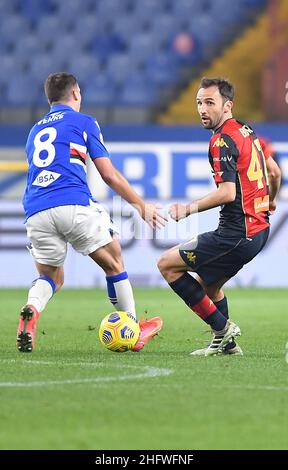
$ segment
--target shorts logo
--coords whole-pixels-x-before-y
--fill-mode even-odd
[[[269,210],[269,195],[267,195],[262,198],[262,197],[255,198],[254,202],[254,206],[255,212],[256,214],[260,212],[265,212]]]
[[[222,147],[226,146],[224,147],[229,148],[228,144],[227,144],[222,137],[220,140],[219,136],[215,142],[214,141],[213,147]]]
[[[196,255],[192,252],[190,252],[184,251],[184,253],[186,256],[189,262],[195,264],[196,260]]]
[[[42,171],[41,171],[32,184],[33,185],[42,187],[46,187],[48,186],[58,179],[61,175],[61,174],[55,172],[44,170]]]

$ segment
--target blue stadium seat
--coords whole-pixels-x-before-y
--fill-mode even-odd
[[[107,74],[115,83],[120,84],[124,82],[135,70],[135,64],[129,54],[124,53],[120,54],[116,54],[110,55],[106,66],[106,70]]]
[[[17,13],[18,5],[19,7],[18,0],[1,0],[0,3],[0,18],[3,18],[11,14],[13,14]]]
[[[78,56],[72,56],[69,62],[66,70],[75,75],[81,86],[82,84],[95,77],[97,77],[101,69],[101,64],[97,58],[89,54],[85,54]]]
[[[126,49],[126,45],[122,37],[115,33],[108,33],[104,34],[96,34],[90,43],[90,49],[93,54],[100,60],[105,61],[109,55],[115,53],[124,51]]]
[[[24,71],[25,61],[24,57],[19,60],[15,60],[14,56],[10,54],[6,54],[8,55],[3,55],[1,56],[0,79],[0,86],[2,86],[9,82],[11,78],[18,75],[22,75]]]
[[[81,15],[79,18],[75,18],[74,22],[71,25],[71,29],[73,33],[77,38],[81,37],[81,41],[87,43],[87,44],[91,42],[95,36],[95,35],[100,33],[103,34],[106,28],[106,24],[99,18],[95,14],[91,15],[90,13],[85,15]]]
[[[80,18],[84,14],[88,14],[91,8],[92,2],[88,2],[84,0],[62,1],[64,0],[54,0],[54,4],[56,9],[56,14],[58,18],[60,18],[63,25],[68,26],[76,20]]]
[[[119,99],[115,104],[117,105],[134,106],[143,106],[147,107],[155,104],[156,100],[156,96],[155,90],[151,88],[149,91],[146,86],[146,88],[134,87],[132,88],[124,87],[123,91]]]
[[[62,33],[60,43],[59,40],[59,35],[51,39],[51,43],[50,45],[51,49],[50,53],[56,61],[62,61],[66,62],[74,55],[80,56],[84,51],[86,44],[82,44],[82,39],[77,37],[74,33],[68,33],[63,35]]]
[[[160,86],[171,85],[176,83],[179,78],[179,69],[177,66],[175,61],[172,56],[166,53],[161,53],[150,57],[145,68],[146,75],[149,81],[151,81]]]
[[[48,43],[44,41],[47,38],[40,38],[34,34],[30,33],[26,35],[25,34],[23,38],[15,44],[15,48],[13,54],[16,61],[21,57],[28,58],[32,56],[32,55],[44,53],[48,46]]]
[[[173,17],[187,21],[188,19],[188,22],[191,17],[194,17],[202,13],[204,5],[203,1],[195,0],[176,0],[178,1],[172,3],[171,8],[171,12]]]
[[[149,30],[149,34],[151,37],[155,45],[155,54],[162,52],[168,51],[169,47],[169,41],[174,33],[178,31],[176,24],[172,31],[168,28],[165,30],[158,29],[156,24],[154,25],[150,25],[152,29]],[[153,54],[152,52],[151,57],[153,57],[154,53]]]
[[[117,100],[117,104],[133,106],[148,106],[152,105],[156,102],[157,96],[157,90],[156,86],[152,83],[148,83],[144,77],[137,76],[131,77],[124,83],[123,88],[119,95],[119,99]]]
[[[126,14],[126,13],[129,9],[131,4],[131,0],[123,0],[119,1],[111,0],[105,0],[103,1],[98,1],[95,6],[96,8],[96,16],[107,19],[108,18],[115,20],[114,19]]]
[[[8,37],[10,38],[1,37],[0,35],[0,51],[1,55],[4,54],[9,53],[13,47],[14,45],[14,38]]]
[[[143,31],[146,24],[146,20],[142,20],[142,18],[137,18],[137,21],[132,14],[126,14],[128,15],[118,17],[116,21],[111,24],[111,31],[112,31],[120,35],[124,40],[131,41],[131,38],[134,38],[134,35]]]
[[[222,34],[223,37],[223,29],[222,24],[218,23],[208,14],[202,14],[192,19],[194,20],[191,21],[190,30],[195,37],[204,45],[212,45],[217,44]]]
[[[162,41],[166,40],[174,34],[179,30],[181,30],[181,21],[178,21],[178,19],[169,13],[162,13],[150,19],[149,28],[151,34],[155,32],[159,34],[161,33]]]
[[[44,15],[39,18],[39,20],[36,25],[36,34],[40,37],[45,35],[45,38],[47,38],[51,40],[59,36],[59,31],[61,31],[61,35],[67,33],[68,29],[67,25],[64,25],[61,21],[61,20],[57,15],[53,14],[54,15]]]
[[[168,3],[164,0],[145,0],[145,2],[144,3],[139,1],[134,3],[133,14],[134,18],[142,17],[143,19],[148,20],[149,20],[156,17],[156,18],[161,14],[166,12]]]
[[[22,75],[20,76],[12,77],[9,81],[7,85],[7,89],[6,96],[7,102],[12,105],[22,105],[20,106],[28,105],[32,105],[36,103],[38,95],[40,90],[39,86],[35,80],[30,77]]]
[[[29,22],[24,18],[19,15],[13,14],[5,16],[5,21],[1,21],[1,28],[0,32],[1,42],[3,41],[6,44],[12,45],[16,44],[19,40],[19,34],[23,36],[30,30],[31,26]]]
[[[40,0],[19,0],[19,4],[21,15],[30,20],[34,22],[39,19],[40,16],[44,14],[48,14],[51,12],[52,8],[52,1],[50,0],[46,0],[43,2],[38,1]]]
[[[151,56],[151,52],[156,53],[160,46],[154,43],[154,36],[144,33],[138,33],[128,45],[129,49],[128,50],[129,55],[133,58],[136,64],[144,64],[149,57]]]
[[[30,58],[29,69],[29,73],[32,77],[36,78],[39,84],[43,84],[43,82],[51,72],[52,73],[63,71],[66,71],[66,65],[63,59],[61,59],[54,57],[49,53],[46,54],[42,54],[33,56]]]
[[[221,11],[221,23],[226,23],[228,27],[234,24],[238,24],[244,21],[247,16],[247,8],[243,7],[243,3],[236,1],[234,1],[229,4],[229,8],[227,8],[227,2],[224,0],[218,0],[217,5],[213,1],[211,4],[210,14],[212,18],[219,18],[220,13]]]
[[[243,0],[243,3],[248,6],[257,7],[263,7],[267,5],[267,0]]]
[[[115,104],[115,89],[113,83],[109,82],[108,77],[102,74],[101,76],[95,78],[91,77],[82,87],[83,104],[88,105],[111,106]]]

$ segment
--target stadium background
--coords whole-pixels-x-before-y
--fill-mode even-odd
[[[272,219],[272,235],[269,243],[261,255],[235,278],[229,285],[288,287],[286,268],[288,263],[287,224],[288,177],[287,74],[287,3],[283,0],[234,0],[227,9],[227,0],[180,0],[176,2],[169,0],[122,0],[70,0],[66,1],[0,0],[1,23],[0,36],[1,67],[0,72],[0,234],[0,260],[7,268],[0,274],[0,286],[25,286],[36,271],[26,250],[27,242],[20,203],[25,185],[25,141],[30,125],[47,112],[42,82],[51,71],[66,70],[75,74],[80,82],[83,98],[83,111],[95,115],[102,127],[105,141],[115,164],[142,195],[148,199],[160,201],[166,208],[172,200],[187,200],[202,196],[213,187],[206,155],[210,133],[199,126],[195,103],[195,95],[200,76],[225,76],[236,84],[235,116],[253,124],[260,135],[268,138],[274,147],[283,173],[283,179],[277,213]],[[126,265],[134,285],[165,285],[154,264],[164,248],[201,231],[213,229],[217,222],[217,210],[193,218],[179,232],[171,220],[165,230],[154,235],[145,231],[147,240],[133,240],[131,232],[121,231]],[[104,280],[100,271],[88,261],[70,251],[66,265],[66,287],[104,286]],[[99,181],[90,165],[89,178],[92,193],[110,207],[112,195]],[[144,249],[140,273],[137,259]],[[129,211],[125,220],[129,225]],[[15,272],[15,264],[22,266]],[[118,218],[118,208],[113,218]]]

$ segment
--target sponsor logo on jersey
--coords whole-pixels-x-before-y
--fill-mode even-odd
[[[61,119],[63,119],[65,113],[63,112],[57,112],[53,113],[47,117],[44,118],[36,123],[39,125],[48,123],[57,121]]]
[[[41,171],[32,184],[33,185],[35,186],[46,187],[48,186],[58,179],[61,175],[61,174],[55,172],[44,170],[42,171]]]
[[[224,156],[220,157],[221,158],[217,157],[213,158],[213,161],[217,162],[218,161],[230,162],[233,158],[232,156]]]
[[[221,148],[225,146],[226,148],[230,148],[229,147],[228,145],[222,137],[220,140],[219,136],[215,142],[214,141],[213,147],[221,147]]]
[[[269,210],[269,195],[267,195],[262,198],[262,197],[255,198],[254,201],[254,206],[255,212],[256,214],[260,212],[265,212]]]

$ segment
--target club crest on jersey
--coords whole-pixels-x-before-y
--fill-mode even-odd
[[[44,170],[39,173],[39,174],[33,182],[32,185],[43,187],[47,187],[48,186],[58,179],[61,175],[61,174],[55,172]]]
[[[223,136],[220,140],[219,136],[214,143],[213,146],[213,147],[217,146],[215,147],[221,147],[221,148],[225,146],[227,148],[229,148],[228,144],[224,141]]]

